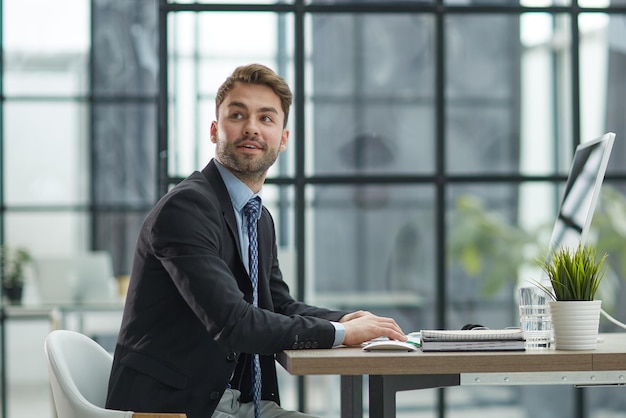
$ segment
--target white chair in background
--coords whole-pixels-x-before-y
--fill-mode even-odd
[[[60,418],[186,418],[186,414],[168,413],[140,413],[105,409],[108,381],[112,363],[112,356],[92,339],[77,332],[66,330],[54,330],[46,337],[44,346],[53,398],[57,415]]]

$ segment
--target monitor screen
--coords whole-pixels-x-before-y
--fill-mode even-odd
[[[108,303],[117,301],[112,260],[110,254],[104,251],[95,251],[66,256],[40,257],[35,260],[35,268],[37,291],[40,303],[53,305],[95,303]]]
[[[601,137],[581,144],[576,149],[568,176],[550,241],[549,252],[561,248],[570,248],[575,249],[580,243],[585,244],[598,197],[604,177],[615,136],[615,133],[607,133]]]

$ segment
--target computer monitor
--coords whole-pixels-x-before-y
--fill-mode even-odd
[[[568,248],[575,249],[580,243],[585,244],[589,231],[596,205],[607,167],[615,136],[614,133],[609,132],[600,137],[577,146],[568,176],[553,229],[549,247],[550,252],[560,248]]]
[[[47,305],[81,304],[96,303],[110,303],[116,301],[115,287],[112,260],[110,254],[104,251],[98,251],[78,254],[70,256],[40,257],[35,260],[35,272],[37,289],[40,303]]]

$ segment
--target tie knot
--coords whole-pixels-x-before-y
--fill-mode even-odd
[[[247,202],[243,210],[247,217],[254,220],[258,219],[258,216],[260,211],[261,203],[260,205],[260,200],[258,197],[254,197]]]

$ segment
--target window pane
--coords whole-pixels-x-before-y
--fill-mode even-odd
[[[88,84],[87,68],[89,43],[89,2],[82,0],[62,0],[51,2],[47,0],[4,0],[3,5],[3,18],[4,90],[6,95],[62,95],[85,94]]]
[[[519,104],[520,98],[519,85],[520,73],[519,64],[520,60],[519,17],[506,15],[456,15],[446,18],[446,45],[447,141],[448,171],[455,173],[465,173],[489,171],[502,172],[517,172],[519,165]]]
[[[621,1],[622,0],[578,0],[578,5],[581,7],[590,7],[594,8],[603,7],[608,7],[612,5],[619,5]]]
[[[12,102],[7,101],[4,106],[5,116],[4,154],[5,173],[4,180],[6,205],[27,205],[80,204],[88,201],[89,165],[86,125],[86,112],[85,105],[73,102]]]
[[[313,158],[307,158],[308,169],[314,174],[428,173],[434,171],[434,22],[431,15],[406,14],[402,15],[358,14],[341,14],[335,15],[315,14],[309,23],[313,38],[311,44],[311,69],[310,92],[307,98],[307,112],[311,144],[307,147]]]
[[[89,215],[85,212],[79,211],[61,211],[49,212],[43,211],[34,213],[30,212],[15,212],[7,211],[5,215],[5,235],[6,243],[12,246],[22,246],[28,249],[34,257],[52,255],[70,255],[90,249]]]
[[[571,107],[571,96],[562,94],[557,95],[557,91],[569,90],[571,81],[571,66],[567,61],[570,56],[570,52],[555,40],[568,35],[564,16],[535,13],[529,13],[520,16],[522,51],[521,63],[522,75],[520,82],[521,94],[520,173],[530,175],[547,175],[555,173],[567,174],[573,153],[569,118],[565,116]]]
[[[620,157],[621,169],[620,171],[624,172],[623,157],[624,154],[622,145],[626,137],[626,118],[624,118],[624,110],[626,107],[626,15],[622,14],[612,14],[609,18],[605,49],[607,47],[608,65],[606,109],[606,126],[605,130],[617,133],[619,139],[617,151]],[[581,115],[585,115],[589,108],[585,100],[581,100]],[[585,79],[590,78],[592,69],[591,65],[585,65]],[[626,5],[626,0],[621,3]]]
[[[365,309],[396,318],[403,329],[413,330],[434,325],[434,258],[434,235],[433,188],[419,186],[368,185],[364,186],[317,186],[310,189],[312,199],[308,206],[308,247],[311,251],[307,258],[307,281],[313,286],[315,293],[312,302],[325,306],[329,305],[349,310]]]
[[[218,2],[221,4],[264,4],[293,3],[293,0],[233,0],[222,0]],[[188,3],[215,3],[215,0],[168,0],[169,3],[187,4]]]
[[[103,0],[94,2],[93,37],[94,41],[93,54],[93,72],[94,95],[111,95],[156,94],[157,90],[158,65],[157,0]]]
[[[7,52],[5,54],[6,65],[4,74],[5,92],[7,96],[57,96],[80,95],[86,94],[88,81],[87,70],[87,53],[58,54],[53,56],[46,56],[16,52]]]
[[[296,272],[297,252],[295,240],[295,206],[294,202],[295,196],[295,190],[293,186],[280,186],[268,184],[263,186],[263,205],[266,206],[272,215],[276,231],[279,262],[284,281],[289,285],[292,297],[297,298],[298,290]]]
[[[349,4],[353,4],[384,3],[384,1],[378,0],[305,0],[305,3],[310,4],[324,4],[324,5],[328,4],[332,5],[333,4],[338,5]],[[393,3],[423,3],[421,4],[427,3],[427,4],[432,2],[432,0],[397,0]]]
[[[94,198],[97,205],[125,205],[136,206],[149,205],[156,201],[156,121],[156,110],[154,105],[132,104],[94,104],[94,171]]]
[[[580,104],[581,112],[581,141],[589,140],[599,136],[608,131],[617,133],[617,139],[610,162],[610,167],[624,172],[622,161],[624,136],[626,129],[623,110],[626,104],[626,35],[626,15],[610,15],[598,13],[585,13],[580,15],[578,20],[580,28],[580,73],[581,99]]]
[[[572,0],[520,0],[520,4],[527,7],[547,7],[555,5],[560,6],[567,6],[572,4]],[[592,0],[590,1],[596,1]]]
[[[450,261],[448,295],[449,327],[459,328],[468,323],[483,324],[491,328],[502,328],[516,325],[514,302],[514,289],[518,282],[517,275],[518,270],[527,260],[532,264],[533,255],[530,248],[537,248],[536,235],[530,234],[520,227],[520,222],[517,218],[518,206],[526,202],[520,201],[518,188],[510,185],[493,185],[478,184],[473,186],[454,186],[449,189],[450,205],[448,232],[448,246]],[[534,200],[535,206],[543,209],[542,213],[553,208],[552,201]]]
[[[41,54],[56,51],[65,51],[84,52],[89,48],[89,2],[82,0],[57,0],[53,2],[46,0],[3,0],[3,43],[7,49],[35,52]]]

